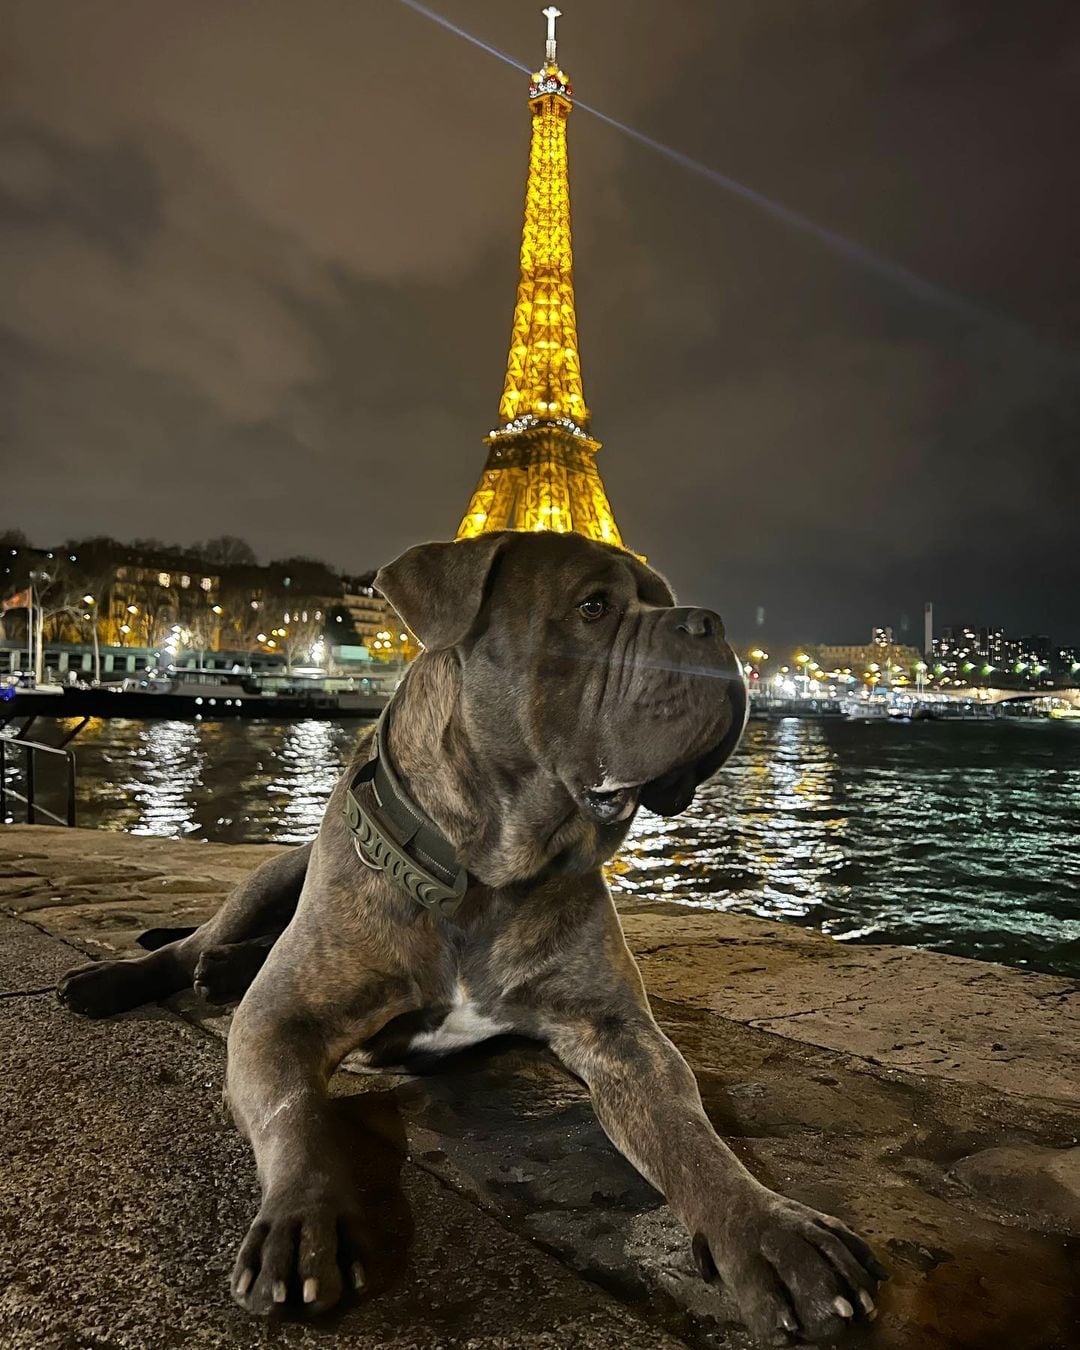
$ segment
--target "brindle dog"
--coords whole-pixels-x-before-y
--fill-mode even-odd
[[[665,580],[629,553],[573,535],[508,533],[414,548],[378,573],[377,585],[425,647],[392,700],[388,730],[390,758],[415,801],[450,841],[469,874],[468,891],[452,921],[430,912],[359,858],[342,811],[348,785],[372,752],[370,732],[332,796],[315,843],[266,863],[194,934],[135,960],[92,964],[66,976],[59,996],[82,1013],[107,1015],[191,985],[221,1002],[244,992],[228,1038],[227,1096],[237,1122],[252,1143],[262,1188],[262,1206],[238,1253],[232,1285],[236,1300],[263,1314],[298,1292],[312,1313],[337,1304],[346,1281],[362,1286],[365,1236],[350,1185],[347,1153],[327,1093],[328,1078],[345,1053],[359,1049],[375,1064],[400,1059],[411,1049],[437,1052],[511,1030],[542,1040],[589,1088],[599,1121],[617,1148],[661,1191],[688,1230],[702,1275],[726,1281],[753,1333],[770,1343],[826,1338],[874,1314],[873,1292],[885,1273],[865,1243],[841,1223],[765,1188],[741,1164],[709,1125],[691,1069],[655,1022],[602,875],[639,806],[664,814],[678,813],[735,747],[745,722],[745,683],[715,612],[678,606]]]

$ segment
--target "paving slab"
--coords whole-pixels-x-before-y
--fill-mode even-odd
[[[54,989],[59,980],[72,965],[85,959],[81,950],[67,943],[51,938],[29,924],[0,919],[0,931],[3,935],[0,945],[0,998],[44,992]]]
[[[1043,1095],[1080,1105],[1080,986],[1076,981],[953,956],[892,946],[842,944],[797,926],[732,916],[645,913],[625,913],[623,925],[650,991],[788,1038],[851,1053],[907,1072],[989,1085],[1019,1095]]]

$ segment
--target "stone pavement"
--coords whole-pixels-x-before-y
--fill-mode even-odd
[[[249,1155],[219,1106],[224,1019],[190,995],[104,1024],[79,1021],[52,1002],[51,986],[80,950],[99,955],[125,950],[151,924],[199,922],[267,849],[151,840],[103,832],[0,828],[0,909],[23,919],[0,927],[0,1349],[282,1344],[424,1346],[748,1346],[722,1294],[694,1277],[682,1233],[658,1197],[606,1143],[582,1090],[540,1050],[506,1042],[425,1078],[338,1074],[334,1090],[348,1095],[372,1162],[373,1200],[388,1230],[383,1288],[334,1323],[272,1327],[251,1323],[228,1302],[227,1272],[256,1200]],[[1080,1150],[1077,1146],[1079,992],[1069,981],[901,949],[844,946],[788,925],[640,905],[622,915],[659,1020],[693,1064],[712,1120],[758,1174],[803,1201],[839,1214],[869,1237],[893,1271],[878,1321],[859,1344],[902,1350],[1073,1350],[1080,1345]]]

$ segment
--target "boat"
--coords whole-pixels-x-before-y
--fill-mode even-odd
[[[59,687],[50,691],[18,688],[14,698],[3,703],[3,718],[38,716],[85,718],[173,719],[199,721],[224,721],[238,719],[289,720],[378,717],[391,695],[370,679],[335,681],[336,687],[327,687],[327,682],[311,680],[286,682],[276,689],[260,688],[249,675],[208,672],[179,672],[130,677],[115,685]]]
[[[843,705],[843,711],[846,719],[856,721],[873,721],[906,722],[911,720],[912,714],[910,707],[890,702],[882,698],[869,698],[864,700],[856,699],[847,700]]]

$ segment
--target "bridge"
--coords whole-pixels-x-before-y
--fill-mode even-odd
[[[945,691],[935,690],[935,694],[947,693],[950,697],[994,705],[1006,702],[1056,700],[1080,711],[1080,688],[1011,689],[977,686],[969,686],[963,689]]]

